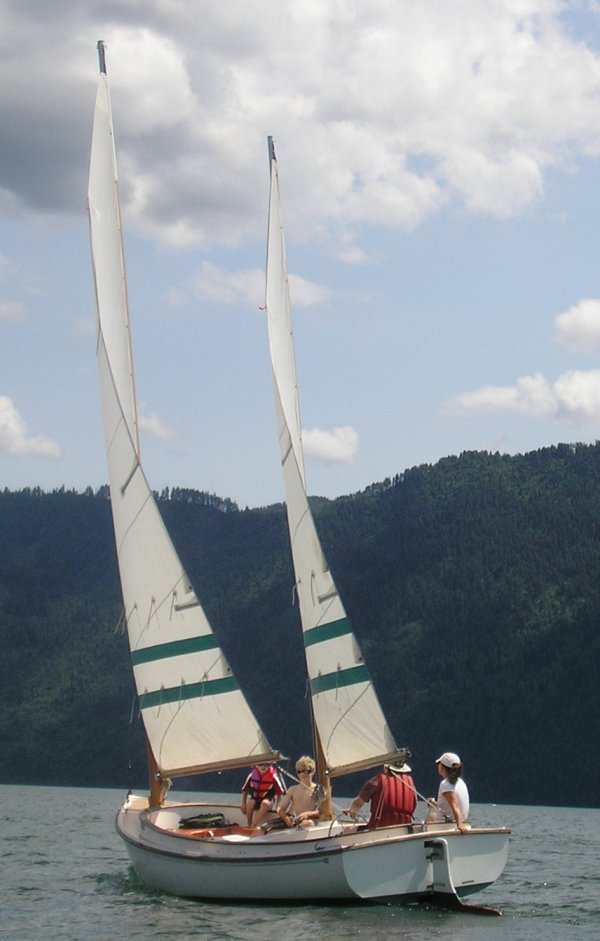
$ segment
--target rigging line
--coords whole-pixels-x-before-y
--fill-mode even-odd
[[[118,621],[115,626],[113,633],[115,635],[120,632],[122,636],[125,631],[127,621],[125,609],[123,605]]]
[[[159,749],[159,762],[162,755],[163,747],[166,737],[179,714],[183,705],[183,701],[182,697],[185,684],[184,680],[182,678],[180,685],[180,697],[175,711],[167,725],[160,740]]]
[[[129,474],[124,482],[120,488],[122,496],[124,495],[137,471],[141,466],[139,459],[136,453],[134,460],[133,466]]]
[[[145,497],[139,506],[137,511],[124,532],[119,544],[119,549],[123,546],[129,534],[144,510],[148,502],[153,500],[152,493],[149,489]],[[142,470],[141,465],[139,462],[135,470],[139,469]],[[142,475],[143,477],[143,470]]]
[[[135,650],[140,649],[140,643],[145,635],[150,629],[150,623],[154,615],[153,613],[156,609],[157,611],[156,600],[153,595],[150,600],[150,610],[147,618],[143,620],[141,615],[139,606],[137,602],[134,602],[130,612],[127,616],[127,623],[129,624],[134,612],[138,613],[137,622],[137,629],[138,631],[135,642]],[[133,643],[133,639],[131,639],[129,643]]]
[[[280,772],[286,777],[293,781],[297,784],[302,784],[302,782],[294,775],[286,769],[279,767]],[[331,802],[332,806],[335,810],[339,812],[338,816],[346,813],[346,809],[343,808],[332,799]],[[322,786],[317,782],[314,786],[313,791]]]
[[[171,620],[171,616],[173,609],[173,604],[174,600],[177,596],[177,589],[184,581],[184,577],[189,582],[184,572],[182,571],[172,586],[168,586],[161,600],[157,602],[154,597],[153,600],[155,607],[155,611],[157,612],[170,601],[171,603],[169,615],[169,620]],[[179,610],[177,605],[175,602],[175,610]]]
[[[320,626],[326,619],[331,609],[336,598],[339,598],[338,592],[334,588],[335,594],[323,596],[316,595],[320,610],[321,608],[319,617],[315,626]],[[340,603],[345,616],[346,614],[340,598]],[[325,600],[329,602],[325,606],[324,604]]]
[[[142,621],[139,615],[139,608],[138,604],[135,600],[129,612],[125,611],[125,620],[130,636],[130,648],[133,641],[133,616],[135,612],[137,616],[136,621],[137,632],[135,643],[135,649],[138,649],[139,643],[148,627],[148,621]]]
[[[407,779],[402,782],[413,791],[417,797],[428,805],[432,807],[430,800],[422,795]]]
[[[177,593],[177,587],[184,579],[183,573],[177,580],[174,586],[167,589],[162,599],[158,601],[153,594],[152,598],[151,596],[149,613],[145,621],[141,622],[138,641],[150,628],[152,620],[156,619],[160,611],[170,600],[171,604],[169,614],[169,622],[172,618],[173,608],[174,606],[176,611],[198,606],[199,608],[199,601],[197,605],[191,604],[180,609],[177,605],[173,606],[173,600]],[[137,603],[134,603],[132,611],[138,609]]]
[[[359,702],[361,698],[366,695],[371,687],[369,682],[360,694],[347,708],[338,719],[331,730],[330,734],[327,741],[328,750],[333,736],[337,728],[350,712]],[[336,689],[336,699],[337,697],[337,687]]]
[[[299,779],[296,776],[286,769],[282,767],[279,767],[280,772],[286,777],[293,781],[297,784],[301,783]]]
[[[97,357],[102,353],[106,364],[114,397],[118,407],[118,413],[116,422],[110,439],[107,443],[107,451],[111,451],[116,437],[119,431],[121,425],[124,425],[128,437],[136,458],[139,461],[135,447],[125,415],[114,376],[112,365],[109,357],[102,326],[102,318],[99,313],[97,318],[98,330]]]
[[[210,674],[213,669],[218,666],[218,665],[222,657],[224,661],[228,671],[224,671],[223,677],[227,675],[227,674],[232,675],[231,667],[230,666],[219,647],[218,650],[213,660],[204,671],[202,678],[203,685],[210,682]],[[204,692],[202,692],[201,699],[204,699]],[[221,677],[217,677],[218,680]]]
[[[321,549],[321,556],[324,568],[319,572],[311,571],[311,580],[310,585],[311,597],[314,608],[319,608],[319,616],[315,626],[319,626],[325,619],[328,615],[336,599],[338,599],[345,617],[346,614],[335,583]],[[328,575],[331,581],[331,587],[324,594],[319,594],[317,579],[318,575],[322,576]]]
[[[310,514],[310,508],[307,502],[306,507],[300,515],[294,528],[294,533],[289,537],[293,545],[296,539],[296,535],[305,518]]]
[[[293,452],[293,447],[291,439],[291,437],[286,451],[284,455],[282,456],[281,461],[282,466],[284,466],[291,452],[292,454]]]

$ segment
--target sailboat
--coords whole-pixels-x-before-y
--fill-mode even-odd
[[[141,461],[117,167],[104,46],[99,42],[100,75],[94,115],[88,197],[92,259],[97,306],[97,349],[115,539],[133,671],[148,744],[149,794],[128,794],[117,814],[116,827],[143,886],[185,897],[231,900],[365,900],[383,902],[440,901],[462,905],[462,898],[496,881],[506,864],[510,831],[505,828],[474,828],[462,834],[451,824],[416,823],[368,829],[331,803],[330,779],[393,761],[400,756],[322,550],[307,496],[277,163],[272,138],[268,142],[271,187],[269,211],[266,293],[268,334],[295,582],[306,657],[319,776],[324,798],[315,827],[275,830],[259,835],[247,826],[238,801],[179,802],[166,798],[170,779],[218,770],[247,768],[281,758],[260,727],[235,678],[162,521]]]

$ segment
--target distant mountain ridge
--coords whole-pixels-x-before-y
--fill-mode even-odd
[[[327,555],[398,744],[410,745],[417,788],[429,794],[438,785],[433,762],[442,749],[461,752],[474,801],[591,806],[600,806],[597,781],[600,721],[596,674],[600,648],[600,445],[560,445],[517,456],[472,452],[414,468],[351,496],[311,501]],[[108,491],[105,486],[98,491],[0,491],[0,782],[125,786],[143,781],[145,758],[123,627]],[[227,498],[176,487],[158,494],[158,504],[184,563],[235,672],[272,743],[293,757],[309,749],[307,714],[295,707],[305,688],[301,637],[293,604],[293,579],[283,505],[241,511]]]

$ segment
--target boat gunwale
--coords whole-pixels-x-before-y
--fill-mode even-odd
[[[391,843],[423,842],[442,837],[456,837],[465,838],[492,835],[496,834],[510,836],[511,830],[507,828],[473,828],[463,834],[456,829],[423,829],[418,832],[406,832],[411,825],[394,825],[373,830],[368,829],[324,835],[313,834],[308,829],[303,840],[266,839],[261,837],[243,843],[233,842],[217,837],[199,837],[193,840],[178,831],[161,828],[146,817],[157,808],[138,810],[121,808],[117,814],[115,824],[117,832],[125,842],[145,852],[188,861],[238,865],[283,863],[289,861],[299,862],[314,858],[316,852],[321,857],[362,850]],[[132,813],[140,818],[140,826],[144,826],[164,838],[182,841],[180,845],[196,849],[205,845],[231,851],[227,855],[185,851],[173,848],[154,846],[127,834],[119,824],[120,815]],[[286,847],[298,848],[297,852],[280,853],[269,855],[268,850]],[[239,850],[242,845],[247,850],[251,845],[258,851],[240,856]],[[329,845],[316,850],[314,843],[336,841],[336,845]],[[393,837],[389,832],[394,830],[404,830]],[[357,841],[347,842],[348,838],[356,837]],[[174,806],[191,806],[187,805],[169,805],[169,810]],[[283,836],[285,831],[276,831]]]

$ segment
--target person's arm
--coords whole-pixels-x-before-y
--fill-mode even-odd
[[[468,829],[464,824],[458,800],[454,791],[447,791],[444,796],[453,813],[457,828],[462,833],[466,832]]]
[[[241,792],[241,808],[244,813],[246,812],[247,801],[251,789],[252,783],[252,771],[247,777],[242,787]]]
[[[358,795],[353,801],[347,811],[350,816],[356,816],[360,811],[365,802]]]
[[[289,807],[291,802],[291,793],[288,791],[277,804],[276,811],[280,816],[285,814]]]
[[[309,819],[314,819],[318,818],[319,814],[319,810],[317,809],[310,810],[304,811],[298,814],[296,818],[299,822]]]
[[[356,816],[366,801],[370,800],[375,792],[377,785],[377,778],[376,777],[367,781],[348,809],[348,814],[352,816]]]
[[[359,794],[353,801],[348,809],[348,814],[354,817],[359,813],[366,801],[370,800],[375,791],[375,787],[370,780],[364,785]]]

